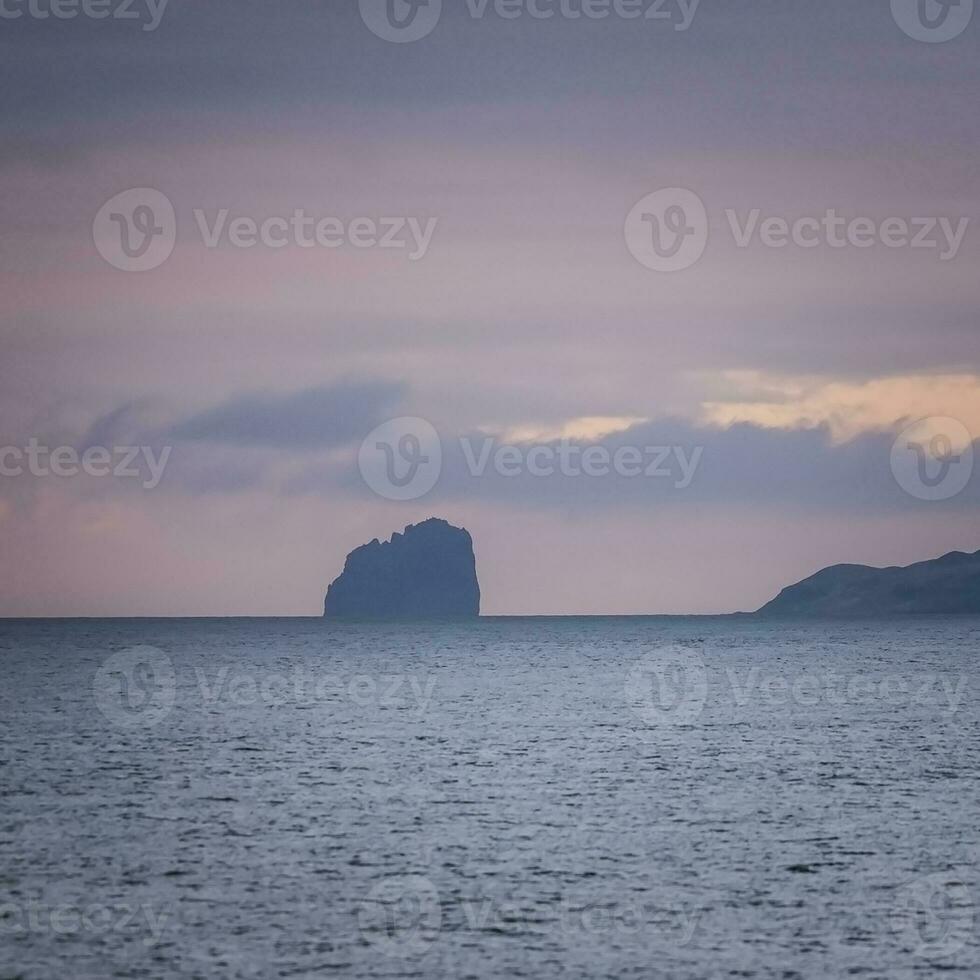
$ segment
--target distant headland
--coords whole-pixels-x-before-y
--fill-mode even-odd
[[[367,619],[469,619],[479,616],[480,596],[472,539],[467,530],[453,526],[443,519],[432,518],[418,524],[406,526],[403,533],[394,533],[389,541],[381,542],[376,538],[348,554],[343,571],[329,586],[324,603],[324,616],[332,618]]]
[[[439,518],[431,518],[392,534],[389,541],[372,540],[348,553],[342,573],[328,586],[323,613],[326,618],[367,620],[472,619],[479,617],[481,596],[477,575],[473,542],[468,531]],[[739,614],[753,618],[821,619],[880,618],[913,615],[980,614],[980,551],[972,554],[957,552],[908,566],[880,568],[853,564],[832,565],[785,589],[755,613]]]
[[[770,617],[822,617],[829,618],[884,617],[931,614],[980,614],[980,553],[952,552],[940,558],[902,567],[877,568],[861,565],[845,564],[829,567],[798,583],[783,589],[778,596],[759,610],[755,615]]]

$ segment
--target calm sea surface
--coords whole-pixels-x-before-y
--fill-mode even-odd
[[[741,619],[490,619],[467,625],[359,626],[295,620],[1,621],[0,978],[529,977],[791,978],[980,976],[980,682],[977,665],[980,619],[933,619],[887,624],[763,624]]]

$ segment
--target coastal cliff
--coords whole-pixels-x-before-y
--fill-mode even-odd
[[[454,527],[444,520],[433,518],[416,525],[408,525],[402,533],[394,533],[386,543],[375,539],[348,554],[342,574],[331,583],[325,597],[324,616],[335,618],[383,619],[473,618],[479,616],[480,596],[472,539],[466,529]]]
[[[859,565],[839,565],[826,568],[806,579],[785,589],[774,599],[759,610],[756,615],[798,617],[872,617],[923,614],[980,614],[980,551],[973,554],[953,552],[940,558],[903,567],[877,568]]]

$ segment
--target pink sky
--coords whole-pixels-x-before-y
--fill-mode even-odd
[[[942,46],[906,38],[887,14],[844,2],[759,4],[754,16],[702,9],[688,32],[639,35],[626,24],[472,23],[456,12],[418,44],[389,45],[366,30],[354,11],[282,13],[265,33],[260,9],[219,3],[207,12],[174,7],[154,34],[135,39],[116,25],[12,25],[3,40],[14,96],[0,154],[0,446],[92,444],[93,434],[173,446],[167,477],[151,491],[117,479],[0,476],[0,615],[314,615],[349,549],[436,513],[473,532],[486,614],[720,612],[758,607],[783,586],[831,562],[901,563],[980,546],[974,481],[951,501],[920,501],[900,492],[889,470],[888,446],[908,420],[952,416],[980,437],[978,120],[978,27]],[[445,479],[431,496],[401,505],[374,495],[357,479],[357,445],[375,424],[395,416],[422,416],[451,441],[463,433],[573,432],[583,419],[618,419],[639,438],[669,423],[706,454],[691,491],[644,494],[587,479],[564,486]],[[303,210],[316,217],[437,219],[430,247],[417,262],[398,249],[204,246],[194,211],[263,219]],[[951,261],[928,249],[736,246],[726,211],[792,220],[834,209],[850,218],[970,220]],[[627,213],[644,196],[665,187],[690,188],[705,202],[710,232],[703,259],[685,272],[652,273],[631,256],[622,232]],[[111,267],[93,246],[92,221],[108,199],[134,186],[158,189],[175,205],[175,251],[158,269],[133,274]],[[318,426],[318,416],[302,417],[304,393],[349,391],[356,400],[340,431],[318,442],[261,435],[186,437],[186,422],[269,402],[289,427]],[[758,428],[739,455],[739,420]]]

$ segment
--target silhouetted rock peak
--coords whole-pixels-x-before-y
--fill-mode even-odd
[[[877,568],[859,565],[839,565],[826,568],[797,584],[787,588],[758,612],[764,615],[827,617],[865,617],[919,614],[980,614],[980,553],[952,552],[940,558],[903,567]]]
[[[347,555],[343,573],[329,585],[324,604],[324,616],[331,617],[370,619],[471,618],[479,615],[480,594],[471,535],[464,529],[452,526],[445,520],[433,518],[392,534],[390,541],[381,542],[376,538]]]

